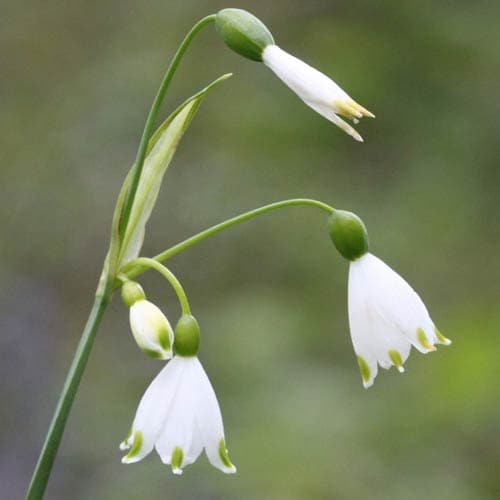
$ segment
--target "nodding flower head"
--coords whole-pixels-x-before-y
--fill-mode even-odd
[[[242,56],[255,61],[261,61],[268,67],[296,94],[310,107],[324,117],[339,127],[356,140],[362,142],[362,137],[353,127],[343,120],[340,116],[350,119],[356,124],[363,117],[375,117],[372,113],[355,101],[330,78],[299,59],[286,52],[276,45],[270,31],[260,20],[245,10],[229,8],[221,10],[216,16],[215,21],[216,29],[230,48]]]
[[[134,463],[145,457],[155,447],[162,461],[166,464],[170,465],[174,474],[181,474],[183,468],[196,460],[204,449],[211,464],[227,474],[236,472],[236,468],[230,461],[226,447],[222,418],[216,395],[204,370],[196,355],[198,349],[199,331],[198,325],[192,316],[187,315],[180,320],[175,332],[177,354],[162,370],[153,381],[140,401],[129,435],[119,447],[123,450],[128,450],[127,455],[122,459],[122,463]]]
[[[368,253],[350,263],[348,290],[348,302],[349,322],[352,341],[360,368],[364,387],[368,388],[372,385],[377,374],[378,366],[387,369],[394,365],[400,373],[404,371],[403,365],[409,355],[412,344],[421,353],[432,352],[436,350],[435,344],[449,345],[451,341],[443,336],[435,326],[421,298],[402,277],[374,255]]]
[[[364,387],[369,388],[373,383],[378,371],[378,365],[386,369],[394,365],[401,372],[405,371],[403,365],[409,355],[412,345],[422,353],[436,351],[435,344],[449,345],[451,341],[443,336],[434,325],[424,304],[418,295],[404,279],[379,259],[368,252],[368,235],[364,224],[358,216],[350,212],[335,210],[330,220],[330,236],[340,254],[350,261],[348,289],[348,309],[351,338],[358,361]]]

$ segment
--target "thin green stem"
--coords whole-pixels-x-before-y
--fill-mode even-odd
[[[41,452],[26,496],[26,500],[42,500],[51,471],[63,434],[66,423],[80,383],[84,371],[102,318],[111,296],[112,291],[111,280],[105,275],[101,282],[93,305],[69,370],[61,393]]]
[[[130,187],[127,194],[120,220],[119,230],[122,235],[127,226],[135,196],[137,190],[145,159],[148,145],[158,113],[172,79],[183,56],[191,42],[198,32],[206,25],[215,19],[216,15],[209,15],[197,22],[191,29],[185,37],[174,56],[165,74],[153,103],[146,121],[136,157],[134,171]]]
[[[191,312],[188,300],[185,292],[180,282],[170,270],[156,260],[145,257],[140,257],[133,261],[134,265],[142,267],[140,269],[149,268],[157,271],[167,280],[174,290],[180,303],[183,315],[190,315]],[[122,279],[120,274],[117,278]]]
[[[161,262],[166,260],[186,249],[224,230],[254,218],[285,207],[294,206],[311,206],[322,210],[330,215],[334,212],[334,208],[320,201],[311,199],[298,198],[280,201],[249,211],[210,227],[177,244],[154,257],[154,261]],[[137,276],[143,273],[145,269],[139,262],[142,259],[135,259],[122,268],[121,273],[130,278]]]
[[[43,497],[69,414],[91,351],[98,329],[112,293],[114,281],[106,274],[100,284],[96,298],[83,332],[79,344],[68,373],[41,452],[25,500],[39,500]],[[187,34],[174,56],[165,74],[153,103],[146,121],[136,157],[132,180],[125,201],[119,224],[119,231],[123,234],[127,226],[145,160],[148,145],[158,113],[175,72],[183,56],[194,37],[203,27],[215,19],[215,14],[204,18],[197,22]],[[183,310],[189,312],[189,306],[182,288],[176,279],[165,267],[163,272],[178,294]],[[143,260],[140,265],[155,266]]]

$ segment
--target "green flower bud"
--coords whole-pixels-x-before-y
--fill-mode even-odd
[[[137,283],[133,281],[127,281],[122,285],[121,296],[122,300],[126,306],[130,308],[133,304],[140,300],[145,300],[145,294],[141,286]]]
[[[232,50],[245,57],[255,61],[262,61],[262,53],[268,45],[274,45],[274,40],[272,35],[265,25],[257,18],[245,10],[232,8],[227,8],[218,12],[215,19],[215,25],[217,32],[221,35],[225,42]]]
[[[185,314],[180,319],[175,328],[174,335],[174,346],[176,354],[177,355],[185,357],[191,357],[196,356],[199,348],[200,336],[200,331],[199,326],[195,318],[191,315]]]
[[[358,216],[351,212],[340,210],[335,210],[330,219],[329,224],[329,234],[335,246],[342,256],[351,261],[355,260],[368,252],[368,235],[363,222]]]

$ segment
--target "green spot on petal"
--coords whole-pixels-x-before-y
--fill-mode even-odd
[[[165,353],[163,352],[152,350],[153,349],[143,348],[141,346],[141,350],[147,355],[152,358],[157,359],[166,359]]]
[[[175,447],[172,453],[171,460],[171,465],[173,470],[180,470],[182,465],[183,457],[183,452],[181,448],[179,447]]]
[[[139,431],[135,431],[132,446],[125,458],[130,459],[136,456],[140,451],[142,447],[142,433]]]
[[[451,344],[451,340],[447,338],[435,327],[435,333],[439,343],[446,345],[450,345]]]
[[[166,351],[170,351],[171,349],[169,334],[167,330],[163,328],[159,330],[158,335],[158,341],[161,347]]]
[[[430,351],[432,351],[436,350],[435,346],[430,343],[427,338],[423,329],[419,327],[417,330],[417,339],[421,346]]]
[[[361,374],[362,378],[365,383],[369,383],[368,382],[370,378],[370,369],[368,365],[365,360],[361,356],[357,356],[357,359]]]
[[[395,350],[389,350],[388,352],[391,362],[392,360],[393,365],[397,367],[400,372],[404,371],[402,358],[399,352]]]
[[[219,449],[218,447],[219,456],[223,464],[228,468],[232,468],[234,467],[229,458],[227,449],[225,443],[224,439],[222,438],[219,443]]]

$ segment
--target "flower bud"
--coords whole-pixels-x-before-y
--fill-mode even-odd
[[[152,357],[158,359],[170,359],[172,356],[173,332],[170,324],[165,316],[157,306],[143,298],[134,302],[130,308],[130,324],[134,338],[143,352]]]
[[[351,212],[340,210],[335,210],[330,219],[329,224],[329,230],[330,236],[335,246],[341,255],[350,261],[354,261],[368,252],[368,237],[366,229],[362,221],[358,216]]]
[[[199,348],[200,336],[200,331],[199,326],[195,318],[191,315],[185,314],[180,319],[175,328],[174,343],[176,354],[183,357],[191,357],[196,356]]]
[[[233,50],[239,54],[249,59],[256,61],[262,61],[262,53],[267,46],[275,43],[272,35],[265,25],[257,18],[245,10],[232,8],[227,8],[218,12],[215,19],[215,26],[217,31],[222,37],[227,45]]]

